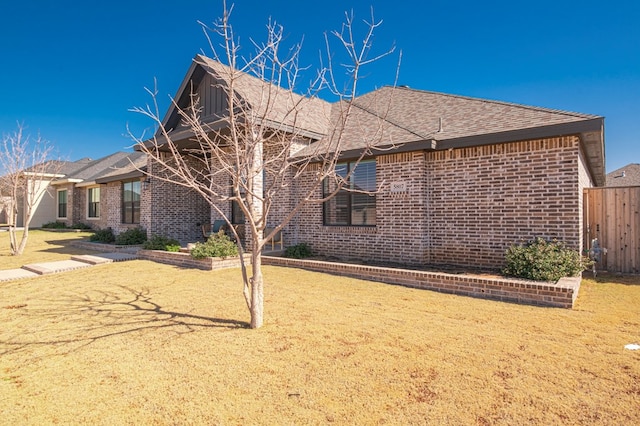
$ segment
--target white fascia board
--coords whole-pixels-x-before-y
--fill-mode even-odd
[[[83,182],[83,179],[79,179],[69,178],[68,179],[64,179],[53,181],[52,180],[51,185],[58,185],[70,183],[78,183]]]

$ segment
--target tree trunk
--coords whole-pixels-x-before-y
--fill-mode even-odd
[[[17,250],[18,245],[17,244],[16,228],[15,223],[9,227],[10,243],[10,254],[13,255],[18,255]]]
[[[250,314],[251,318],[250,328],[254,329],[259,328],[263,325],[264,303],[264,285],[261,267],[261,252],[253,250],[252,255],[251,302]]]
[[[29,230],[28,226],[25,226],[23,232],[22,237],[20,243],[17,247],[15,254],[16,255],[22,255],[25,248],[27,243]]]

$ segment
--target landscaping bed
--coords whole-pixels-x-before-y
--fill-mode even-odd
[[[180,252],[171,252],[159,250],[146,250],[142,249],[137,252],[139,258],[186,268],[194,268],[202,270],[215,270],[229,268],[240,267],[240,256],[224,258],[214,257],[208,257],[201,259],[193,258],[190,253]],[[249,256],[245,254],[245,261],[249,262]]]
[[[442,292],[502,301],[533,305],[566,308],[573,308],[580,288],[581,277],[562,278],[556,282],[541,282],[505,277],[485,271],[476,271],[466,275],[458,268],[452,269],[456,273],[449,272],[379,266],[319,260],[298,259],[270,256],[263,256],[263,264],[268,265],[292,267],[350,277]]]

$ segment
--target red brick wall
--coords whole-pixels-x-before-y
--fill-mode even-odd
[[[166,236],[177,239],[182,245],[202,240],[201,224],[209,222],[211,218],[210,206],[204,198],[193,190],[173,183],[163,181],[155,177],[151,177],[150,183],[145,190],[143,183],[141,209],[141,226],[147,230],[148,236],[157,235]],[[157,174],[157,164],[150,161],[148,167],[152,175]],[[145,191],[149,193],[144,195]]]
[[[377,198],[375,227],[322,226],[322,203],[308,203],[284,231],[285,246],[305,242],[317,253],[338,258],[412,265],[441,264],[497,268],[503,266],[504,252],[511,244],[539,236],[562,240],[570,247],[580,250],[582,242],[582,188],[592,184],[581,155],[578,136],[543,139],[431,152],[417,152],[383,155],[376,158],[377,180],[380,189]],[[198,223],[205,223],[220,216],[199,195],[182,187],[152,179],[149,195],[143,195],[143,225],[150,234],[166,235],[178,239],[183,244],[201,239]],[[270,213],[269,226],[277,225],[294,205],[296,200],[313,182],[314,169],[311,165],[306,181],[299,182],[293,192],[283,192]],[[223,202],[218,205],[225,213],[229,213],[229,202]],[[321,198],[321,186],[314,191],[317,198]]]
[[[580,249],[580,228],[579,147],[577,136],[551,139],[516,142],[504,144],[427,153],[427,185],[429,189],[429,213],[427,217],[427,248],[425,255],[425,263],[462,263],[471,262],[484,266],[497,267],[502,265],[504,252],[510,244],[535,237],[556,238],[576,249]]]
[[[308,242],[317,253],[347,259],[408,264],[446,264],[497,268],[502,266],[506,248],[513,243],[539,236],[560,239],[576,250],[581,248],[581,187],[591,183],[583,168],[577,136],[556,138],[432,152],[416,152],[386,155],[377,158],[377,180],[382,186],[377,198],[377,226],[373,228],[363,227],[331,227],[322,225],[322,207],[318,204],[309,204],[291,225],[295,237],[285,243],[289,245],[301,242]]]

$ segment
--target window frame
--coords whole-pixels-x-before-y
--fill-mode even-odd
[[[357,167],[363,164],[373,164],[374,176],[374,185],[377,185],[377,162],[375,158],[372,158],[359,161],[344,161],[336,164],[336,169],[343,167],[345,168],[345,176],[348,176],[355,164],[355,169],[346,185],[347,189],[342,189],[330,199],[324,202],[322,206],[322,216],[323,226],[337,226],[360,227],[372,228],[377,226],[377,217],[374,216],[374,224],[359,223],[353,224],[354,205],[359,204],[354,202],[354,197],[366,195],[360,192],[354,192],[350,190],[353,180],[357,177],[358,169]],[[346,209],[346,223],[331,223],[327,220],[330,215],[326,214],[328,210],[336,200],[340,196],[346,197],[346,203],[344,208]],[[328,178],[323,182],[322,189],[322,194],[324,198],[330,192],[326,189],[329,182]],[[375,193],[367,196],[373,197],[374,211],[377,207],[377,197]]]
[[[101,211],[101,193],[100,186],[96,186],[87,188],[87,220],[95,220],[100,219]],[[92,201],[92,195],[97,189],[97,201]],[[93,208],[91,207],[93,203]]]
[[[56,193],[56,218],[58,219],[62,219],[66,220],[68,217],[68,189],[58,189]],[[64,194],[64,216],[60,215],[61,211],[61,207],[60,196],[63,192]]]
[[[140,224],[141,208],[141,200],[142,186],[140,180],[130,180],[126,181],[123,181],[121,185],[121,224]],[[131,185],[131,194],[135,194],[135,188],[137,185],[138,193],[138,200],[133,199],[129,201],[125,200],[126,188],[127,185]],[[130,207],[131,217],[127,217],[127,203],[131,203]],[[137,222],[136,219],[136,210],[137,212]]]

